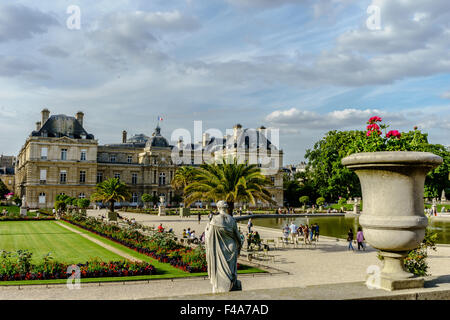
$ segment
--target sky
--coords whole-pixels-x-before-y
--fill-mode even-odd
[[[103,144],[121,142],[122,131],[126,130],[131,135],[142,133],[151,135],[158,122],[158,116],[162,117],[161,132],[170,140],[173,131],[182,128],[194,132],[194,121],[202,121],[203,130],[215,128],[223,132],[239,123],[246,128],[266,127],[280,130],[280,146],[284,152],[284,165],[303,162],[305,152],[329,130],[364,129],[368,118],[377,114],[393,129],[408,131],[415,126],[428,133],[430,142],[450,145],[450,0],[137,0],[57,1],[5,0],[0,3],[0,154],[16,155],[40,119],[42,109],[47,108],[54,114],[74,115],[79,111],[85,112],[84,127]]]

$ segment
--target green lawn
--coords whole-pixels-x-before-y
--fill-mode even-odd
[[[105,261],[113,261],[124,260],[124,258],[113,253],[73,232],[70,231],[60,226],[54,221],[14,221],[10,222],[0,222],[0,250],[13,251],[20,249],[27,249],[33,252],[33,258],[34,262],[39,261],[46,254],[50,251],[55,259],[62,262],[77,263],[83,263],[89,260],[89,258],[97,257]],[[188,273],[174,267],[166,263],[162,263],[146,255],[140,253],[71,224],[62,221],[62,223],[67,225],[102,242],[120,250],[138,259],[150,263],[156,268],[157,274],[148,276],[127,277],[97,278],[90,279],[82,278],[81,283],[92,282],[127,281],[148,280],[174,278],[195,277],[207,276],[207,272],[199,273]],[[11,285],[50,284],[65,283],[67,280],[52,280],[14,281],[0,282],[0,285]],[[266,272],[253,267],[243,266],[242,270],[237,271],[241,274]]]
[[[33,262],[40,262],[43,256],[50,252],[54,259],[61,262],[74,263],[83,263],[92,258],[99,258],[105,261],[115,261],[124,260],[124,258],[111,252],[81,236],[66,229],[58,225],[53,221],[2,221],[0,224],[0,250],[13,251],[21,249],[27,249],[33,253]]]
[[[0,206],[0,214],[4,209],[8,210],[9,213],[19,214],[20,210],[21,209],[17,206]]]

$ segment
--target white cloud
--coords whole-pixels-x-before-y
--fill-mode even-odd
[[[8,4],[0,7],[0,42],[5,42],[13,40],[19,40],[30,39],[36,34],[42,34],[47,32],[49,27],[53,26],[58,24],[57,20],[49,14],[18,4]]]
[[[363,128],[370,117],[375,115],[388,118],[390,122],[395,121],[398,123],[404,121],[404,116],[399,114],[395,114],[375,109],[363,109],[363,110],[351,108],[336,110],[322,114],[316,112],[300,110],[296,108],[292,108],[287,110],[277,110],[266,116],[265,120],[269,122],[273,126],[278,126],[282,128],[295,129],[308,129],[319,130],[341,128]]]

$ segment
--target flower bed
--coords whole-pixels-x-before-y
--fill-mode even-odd
[[[0,222],[3,221],[49,221],[54,220],[56,219],[52,216],[48,216],[32,217],[28,216],[24,217],[16,216],[5,216],[7,217],[2,216],[4,217],[0,217]]]
[[[117,226],[97,221],[91,218],[85,219],[81,219],[68,216],[63,216],[62,220],[106,238],[164,263],[168,263],[177,268],[190,273],[203,272],[207,272],[206,256],[205,249],[201,246],[195,249],[177,244],[174,238],[173,234],[156,232],[151,236],[146,236],[136,230],[124,230]]]
[[[31,253],[26,251],[19,250],[16,255],[2,251],[0,259],[0,281],[40,280],[64,279],[68,279],[75,271],[68,272],[70,266],[75,266],[72,264],[62,263],[55,261],[51,261],[51,257],[47,256],[42,263],[36,264],[31,264]],[[144,262],[115,261],[105,262],[95,259],[82,264],[76,264],[80,271],[80,276],[84,278],[115,277],[137,276],[144,275],[152,275],[157,273],[155,267],[148,263]]]

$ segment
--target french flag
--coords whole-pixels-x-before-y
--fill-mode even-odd
[[[158,116],[158,121],[163,121],[163,118],[160,116]]]

